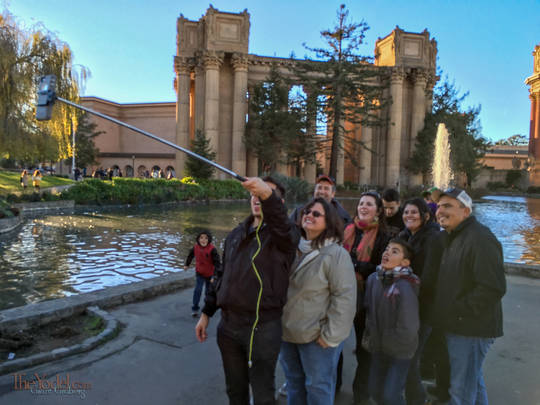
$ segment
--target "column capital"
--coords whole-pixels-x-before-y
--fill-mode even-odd
[[[429,73],[422,69],[414,69],[411,73],[411,78],[415,86],[426,87],[427,84],[430,78],[430,77]]]
[[[248,55],[243,53],[233,53],[232,56],[231,61],[235,72],[238,71],[247,71],[248,69]]]
[[[391,84],[398,84],[402,83],[406,76],[406,74],[403,68],[401,67],[393,67],[391,70],[390,80]]]
[[[186,57],[175,56],[174,61],[174,67],[176,74],[181,75],[189,75],[193,69],[194,65],[192,58]]]
[[[223,54],[219,52],[209,51],[208,51],[202,55],[202,60],[204,65],[207,70],[209,69],[218,70],[223,62]]]

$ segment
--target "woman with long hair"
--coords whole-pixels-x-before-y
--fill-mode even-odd
[[[283,327],[283,339],[280,355],[280,361],[285,373],[287,384],[288,404],[330,404],[334,403],[337,363],[345,340],[351,332],[356,304],[356,284],[354,279],[353,266],[349,255],[341,245],[343,224],[335,209],[324,198],[315,198],[302,209],[299,225],[303,236],[298,247],[299,251],[291,272],[286,304],[283,311],[282,323]]]
[[[414,257],[411,263],[412,270],[421,280],[419,298],[419,312],[421,325],[419,332],[418,347],[414,356],[411,361],[406,384],[406,396],[408,405],[420,405],[426,403],[427,397],[425,390],[422,384],[420,369],[420,360],[423,354],[426,343],[431,334],[431,327],[426,324],[429,309],[433,303],[437,274],[438,263],[442,249],[442,243],[440,226],[434,221],[431,209],[423,198],[412,198],[404,203],[403,218],[405,228],[398,236],[409,243],[413,247]],[[450,380],[446,346],[444,340],[437,334],[434,341],[437,353],[437,359],[425,359],[427,363],[432,364],[437,361],[437,387],[441,392],[441,399],[447,399],[449,384]]]
[[[364,282],[375,270],[377,265],[381,263],[382,255],[390,237],[386,230],[383,212],[383,204],[380,195],[374,191],[362,193],[357,208],[357,212],[353,222],[345,229],[343,246],[349,253],[353,263],[357,283],[358,295],[354,324],[356,337],[356,350],[357,366],[353,386],[354,402],[359,403],[369,398],[368,385],[370,362],[370,354],[362,346],[362,338],[365,327],[365,311],[363,303]]]

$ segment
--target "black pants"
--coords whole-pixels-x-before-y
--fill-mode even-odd
[[[217,340],[222,358],[226,381],[226,387],[230,405],[249,405],[249,385],[251,385],[255,405],[275,405],[275,368],[280,349],[282,332],[280,319],[259,323],[255,331],[252,349],[252,367],[248,367],[249,351],[249,344],[252,325],[244,322],[238,322],[229,314],[223,314],[217,332]]]
[[[365,327],[365,319],[366,317],[364,309],[358,309],[354,321],[356,340],[356,352],[357,366],[353,384],[353,396],[355,403],[359,402],[368,398],[369,397],[368,388],[371,355],[362,346],[361,342]]]

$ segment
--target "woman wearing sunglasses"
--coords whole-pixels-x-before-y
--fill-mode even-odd
[[[362,194],[357,207],[357,212],[353,222],[345,229],[343,246],[350,254],[354,267],[358,291],[358,301],[354,323],[356,338],[356,349],[357,367],[353,384],[354,404],[360,403],[368,399],[368,384],[370,364],[370,354],[363,348],[361,344],[365,326],[365,312],[363,301],[364,282],[375,270],[377,265],[381,263],[382,255],[391,235],[387,233],[383,212],[383,201],[377,192],[371,191]]]
[[[303,237],[300,242],[298,254],[291,271],[287,300],[282,318],[283,338],[280,355],[280,360],[287,380],[288,404],[332,404],[334,400],[338,358],[342,350],[344,341],[351,333],[356,303],[356,286],[353,267],[349,254],[341,246],[343,224],[335,209],[322,198],[315,198],[303,208],[299,223]]]

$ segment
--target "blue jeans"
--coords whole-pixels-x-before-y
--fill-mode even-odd
[[[389,356],[383,353],[372,353],[369,380],[368,386],[370,397],[376,401],[378,405],[405,405],[405,400],[403,395],[409,367],[411,359],[397,359]]]
[[[287,384],[287,400],[289,405],[328,405],[334,403],[337,366],[340,354],[343,348],[343,342],[336,347],[323,348],[315,342],[304,344],[296,344],[282,341],[279,359],[285,373]]]
[[[408,405],[420,405],[424,404],[427,398],[426,392],[423,385],[420,370],[420,361],[426,343],[431,333],[432,328],[422,322],[419,331],[418,347],[411,361],[406,382],[406,397]]]
[[[488,405],[487,393],[482,372],[482,365],[489,348],[495,339],[489,338],[470,337],[446,333],[446,337],[450,364],[450,393],[451,397],[449,405]]]
[[[208,292],[208,289],[210,285],[210,278],[203,277],[203,276],[198,273],[196,273],[196,283],[193,295],[193,300],[192,311],[197,311],[200,309],[199,306],[200,298],[202,294],[203,286],[204,284],[205,289],[205,293]]]

